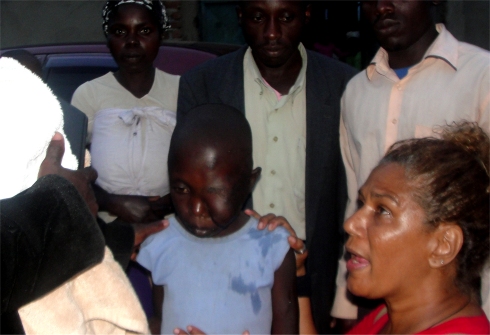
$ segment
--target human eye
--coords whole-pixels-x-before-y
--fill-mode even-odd
[[[288,13],[284,13],[279,19],[280,21],[285,22],[291,22],[294,18],[294,16],[292,14]]]
[[[263,14],[259,12],[252,14],[251,17],[252,21],[257,22],[262,22],[263,20]]]
[[[378,207],[377,205],[376,212],[377,214],[383,216],[391,216],[391,211],[384,206],[380,205]]]
[[[178,194],[185,194],[189,193],[189,189],[186,186],[182,185],[175,185],[173,186],[172,187],[172,191]]]
[[[145,27],[140,30],[141,34],[142,34],[146,35],[151,33],[152,29],[148,27]]]
[[[113,27],[110,31],[111,33],[117,36],[121,36],[125,34],[125,30],[123,28],[117,27]]]
[[[209,187],[208,189],[208,193],[224,198],[228,198],[229,197],[229,193],[227,189],[222,187]]]

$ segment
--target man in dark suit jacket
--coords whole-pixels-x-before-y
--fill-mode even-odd
[[[307,276],[300,281],[307,281],[311,289],[312,310],[317,329],[321,334],[330,332],[328,317],[333,299],[338,259],[342,243],[342,222],[346,197],[345,175],[339,148],[339,131],[340,99],[346,84],[355,73],[354,69],[344,64],[310,51],[306,51],[300,42],[301,33],[310,16],[310,6],[304,2],[278,1],[273,2],[257,1],[243,1],[237,9],[239,20],[249,47],[244,47],[235,52],[210,61],[189,71],[181,77],[179,90],[177,122],[181,121],[192,107],[206,103],[222,103],[232,106],[245,113],[251,124],[253,133],[257,128],[250,119],[250,110],[246,110],[253,102],[253,96],[244,94],[259,87],[246,75],[250,68],[244,68],[244,64],[255,63],[261,90],[255,97],[261,97],[270,88],[272,106],[276,95],[280,113],[282,99],[289,99],[289,105],[294,105],[287,113],[302,113],[305,125],[303,133],[306,140],[306,147],[300,155],[305,161],[299,171],[304,172],[303,197],[293,206],[303,206],[303,234],[297,232],[300,237],[306,236],[306,243],[309,254],[307,262]],[[279,206],[267,203],[275,214],[287,216],[294,228],[295,221],[285,213],[276,211]],[[258,143],[254,137],[254,152],[264,151],[265,142]],[[288,146],[286,152],[280,153],[280,157],[288,156],[297,149]],[[291,136],[284,128],[278,138],[285,138]],[[284,180],[280,182],[292,182],[284,177],[272,170],[272,174]],[[263,178],[258,183],[267,187],[267,179]],[[272,191],[281,196],[289,191]],[[259,205],[254,192],[255,209]],[[261,109],[262,101],[253,110]],[[295,122],[287,126],[297,127]],[[294,199],[295,195],[290,193],[290,198]]]

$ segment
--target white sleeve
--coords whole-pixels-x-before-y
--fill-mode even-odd
[[[95,97],[90,88],[90,82],[87,82],[78,87],[75,91],[72,98],[71,104],[75,107],[81,111],[87,116],[88,120],[87,139],[87,143],[91,143],[93,127],[94,118],[97,111],[94,106]]]

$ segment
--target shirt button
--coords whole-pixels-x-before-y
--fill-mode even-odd
[[[135,132],[134,131],[133,136],[136,136],[137,134],[137,132]]]
[[[270,208],[274,208],[276,206],[272,203],[268,206],[270,206]]]
[[[273,169],[271,172],[272,175],[275,175],[276,173],[275,169],[274,171]]]
[[[392,122],[393,124],[397,124],[397,119],[393,119]]]
[[[401,90],[401,85],[399,84],[395,86],[398,88],[396,89]]]
[[[274,142],[277,142],[278,141],[278,137],[276,135],[273,139]]]

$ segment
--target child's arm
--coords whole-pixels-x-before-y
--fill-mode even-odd
[[[272,306],[273,310],[272,331],[271,329],[272,334],[298,334],[299,330],[299,321],[298,302],[296,290],[296,268],[294,252],[291,248],[286,255],[280,267],[275,271],[274,278],[274,284],[272,288]]]

